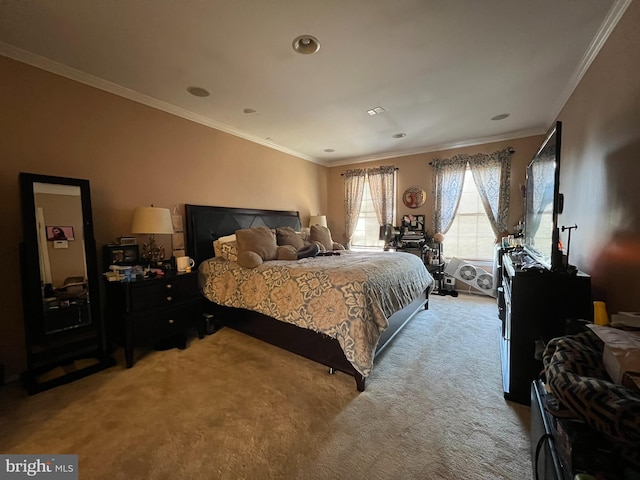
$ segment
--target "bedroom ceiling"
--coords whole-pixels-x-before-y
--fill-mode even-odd
[[[3,0],[0,4],[0,53],[45,69],[317,163],[336,165],[545,133],[630,0],[326,0],[313,2],[285,0],[170,1],[56,0]],[[292,43],[300,34],[316,36],[321,48],[311,56],[294,52]],[[208,90],[209,96],[194,96],[187,91],[188,86]],[[367,112],[378,107],[384,110],[374,116]],[[491,118],[509,113],[502,121]]]

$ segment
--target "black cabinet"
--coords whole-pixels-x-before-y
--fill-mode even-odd
[[[530,404],[530,390],[531,382],[539,377],[542,370],[541,354],[545,344],[551,339],[565,334],[567,321],[575,319],[592,319],[591,285],[590,277],[583,273],[554,272],[544,269],[526,269],[522,267],[528,263],[525,252],[518,250],[513,250],[505,253],[502,258],[501,296],[504,308],[500,340],[504,398],[525,404]]]
[[[204,327],[201,316],[203,298],[198,287],[197,271],[185,273],[170,273],[160,277],[137,279],[139,280],[106,282],[108,327],[111,342],[124,346],[126,365],[129,369],[134,364],[134,347],[141,342],[156,342],[173,338],[174,345],[183,346],[185,341],[185,333],[189,328],[197,327],[200,339],[204,336]]]

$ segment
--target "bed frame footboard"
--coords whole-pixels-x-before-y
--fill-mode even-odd
[[[275,319],[263,314],[243,309],[223,306],[206,301],[206,311],[213,316],[216,327],[226,326],[281,348],[329,367],[330,371],[340,371],[354,377],[358,391],[365,391],[366,377],[356,370],[346,358],[338,341],[326,335]],[[428,307],[428,292],[424,292],[420,297],[406,307],[392,315],[389,319],[389,327],[382,333],[376,352],[376,356],[385,348],[418,311]]]

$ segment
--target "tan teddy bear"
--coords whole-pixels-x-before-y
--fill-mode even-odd
[[[297,232],[291,227],[282,227],[276,229],[276,234],[277,244],[280,246],[292,245],[296,250],[298,259],[313,257],[317,255],[322,249],[318,242],[311,243],[303,240],[301,232]]]
[[[260,226],[235,231],[238,250],[238,256],[237,261],[242,267],[249,268],[255,268],[260,265],[265,261],[272,260],[297,260],[297,251],[295,247],[291,245],[277,246],[275,233],[267,227]]]
[[[311,243],[315,243],[319,245],[322,251],[326,251],[345,250],[345,248],[342,244],[333,241],[330,230],[326,227],[319,225],[314,225],[310,227],[310,234],[309,239]]]

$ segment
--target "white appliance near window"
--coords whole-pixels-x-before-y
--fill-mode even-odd
[[[445,274],[453,277],[473,287],[483,294],[490,296],[495,296],[493,285],[493,275],[482,268],[460,258],[452,257],[444,270]]]

